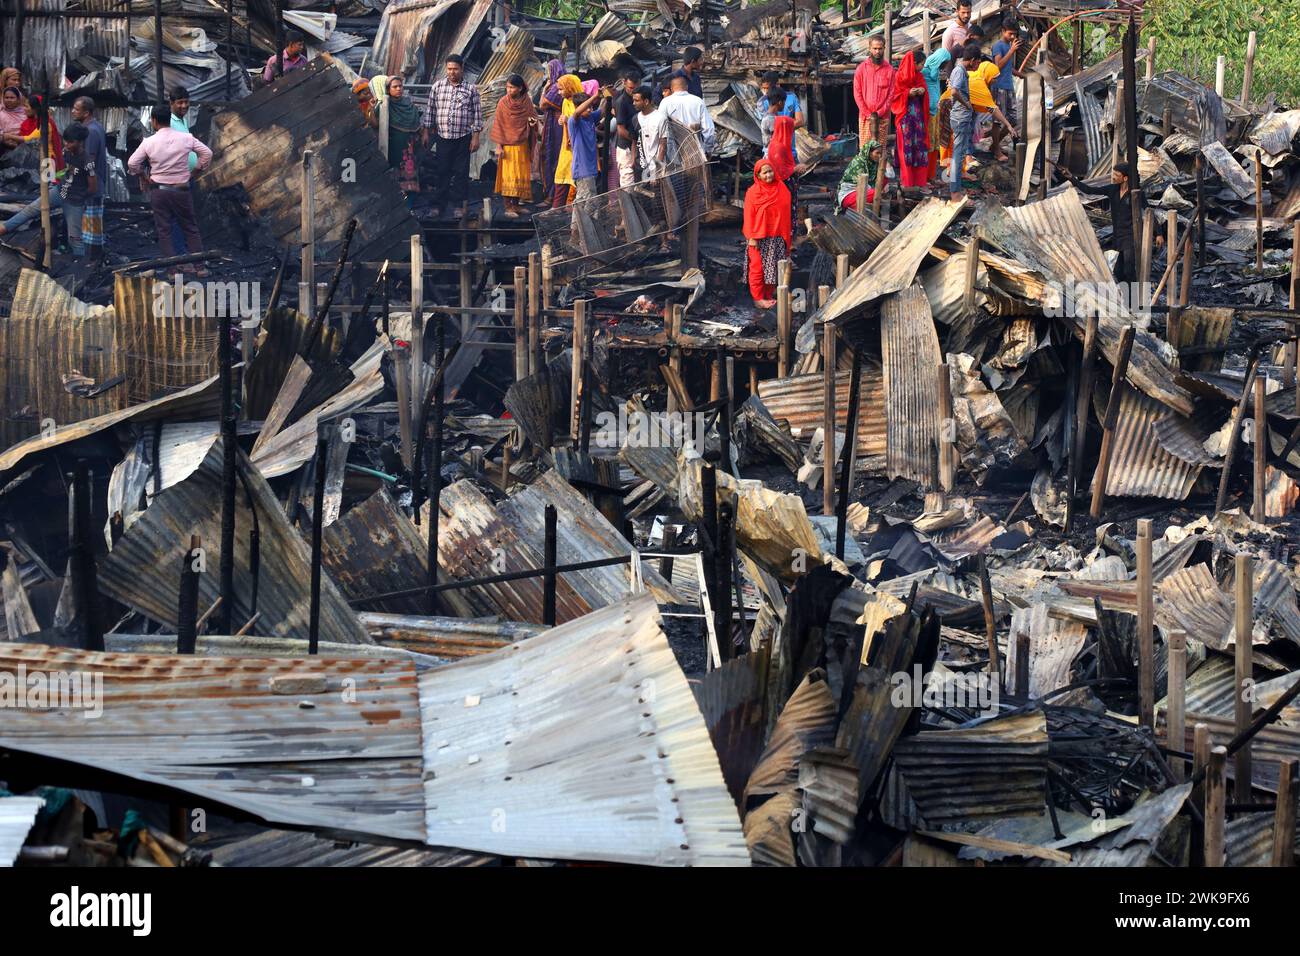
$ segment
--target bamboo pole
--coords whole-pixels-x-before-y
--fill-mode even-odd
[[[1155,65],[1156,38],[1154,35],[1148,38],[1147,54],[1145,78],[1149,81],[1153,78]]]
[[[1117,422],[1134,336],[1134,328],[1130,325],[1123,330],[1103,427],[1103,436],[1099,462],[1095,473],[1090,514],[1094,518],[1100,519],[1113,449],[1113,435]]]
[[[1086,321],[1082,365],[1076,402],[1074,442],[1070,454],[1067,471],[1068,493],[1066,508],[1066,533],[1072,529],[1078,489],[1078,479],[1082,469],[1082,459],[1085,449],[1097,350],[1098,316],[1096,310],[1090,310]]]
[[[967,314],[974,313],[976,300],[976,289],[980,258],[980,236],[976,234],[971,237],[965,252],[964,292],[963,301],[963,308]]]
[[[585,358],[584,354],[586,335],[588,299],[579,299],[574,302],[574,315],[572,335],[570,433],[575,445],[579,438],[580,429],[579,412],[581,397],[581,389]]]
[[[1136,553],[1137,557],[1136,581],[1137,595],[1137,628],[1136,639],[1138,646],[1139,668],[1139,725],[1154,731],[1155,684],[1153,618],[1154,611],[1152,571],[1152,519],[1140,519],[1137,523]]]
[[[1206,802],[1204,822],[1205,867],[1224,867],[1226,861],[1225,832],[1226,797],[1226,748],[1218,745],[1210,751],[1206,783]]]
[[[866,211],[867,176],[864,174],[860,174],[857,179],[855,199],[855,210],[860,214]]]
[[[1252,718],[1253,674],[1253,559],[1248,553],[1238,552],[1235,556],[1235,678],[1234,725],[1235,735],[1241,735],[1251,726]],[[1252,769],[1252,745],[1249,740],[1236,752],[1234,796],[1237,802],[1249,802],[1251,795]]]
[[[941,491],[951,492],[955,486],[956,452],[953,442],[955,435],[949,366],[942,362],[938,367],[938,397],[940,422],[939,443],[939,480]]]
[[[1185,744],[1185,720],[1186,634],[1181,630],[1171,630],[1167,638],[1167,686],[1166,741],[1168,749],[1183,751]],[[1183,759],[1174,759],[1171,766],[1177,781],[1185,780],[1186,768]]]
[[[1252,30],[1248,35],[1246,54],[1243,77],[1243,83],[1240,98],[1240,104],[1244,107],[1248,107],[1253,79],[1254,67],[1257,45],[1257,33]]]
[[[540,371],[544,364],[544,358],[541,334],[542,321],[541,302],[542,279],[541,272],[541,256],[537,253],[530,253],[528,257],[528,292],[530,373],[534,374]]]
[[[1279,762],[1279,781],[1275,806],[1271,865],[1275,867],[1295,867],[1296,801],[1300,787],[1297,779],[1300,774],[1300,761],[1291,759]]]
[[[309,149],[303,152],[301,170],[300,193],[300,263],[299,312],[310,318],[315,315],[316,284],[315,279],[315,228],[314,151]]]
[[[843,253],[836,256],[836,287],[841,286],[847,280],[849,273],[849,256]],[[1296,283],[1296,273],[1295,264],[1300,261],[1300,222],[1298,220],[1296,234],[1296,256],[1293,256],[1293,290]]]
[[[791,367],[791,298],[789,286],[783,284],[777,287],[777,324],[778,346],[778,376],[782,378],[789,376]]]
[[[1263,218],[1262,151],[1257,151],[1255,155],[1255,214],[1256,236],[1256,272],[1263,271]]]
[[[526,319],[527,283],[527,269],[523,266],[516,266],[514,270],[514,292],[513,315],[514,337],[515,381],[520,381],[529,375],[529,343]]]
[[[1223,98],[1225,88],[1226,58],[1224,55],[1219,55],[1216,60],[1215,87],[1216,94]]]
[[[989,656],[989,672],[993,679],[997,681],[999,686],[1003,686],[1002,671],[1002,662],[997,640],[997,633],[993,597],[985,555],[980,554],[978,568],[987,645]]]

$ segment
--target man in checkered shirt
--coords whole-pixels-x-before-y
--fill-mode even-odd
[[[475,85],[465,80],[462,56],[451,54],[446,61],[446,76],[433,84],[423,119],[422,143],[428,147],[431,133],[436,143],[433,197],[433,215],[439,216],[444,197],[449,206],[457,206],[456,218],[464,216],[469,191],[468,182],[470,155],[479,148],[480,134],[483,126],[480,93]]]

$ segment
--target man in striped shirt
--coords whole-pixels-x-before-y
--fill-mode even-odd
[[[455,217],[464,217],[469,192],[468,181],[470,155],[477,150],[483,125],[480,93],[475,85],[465,80],[462,56],[453,53],[446,60],[446,76],[433,84],[423,118],[422,143],[428,147],[431,134],[435,142],[435,173],[433,191],[433,215],[438,216],[444,197],[450,206],[457,206]]]

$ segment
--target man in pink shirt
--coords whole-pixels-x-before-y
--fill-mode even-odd
[[[955,60],[969,37],[972,11],[971,0],[958,0],[956,11],[956,20],[944,32],[942,36],[942,46],[952,54]]]
[[[149,169],[149,194],[160,246],[165,258],[176,255],[172,238],[172,223],[176,223],[184,235],[190,253],[203,250],[190,191],[189,153],[194,152],[197,156],[196,169],[205,169],[212,160],[212,151],[192,135],[172,128],[170,110],[165,106],[155,106],[150,119],[155,133],[144,139],[128,160],[128,173],[141,176],[142,189],[146,182],[142,173],[147,162]]]
[[[868,42],[869,57],[856,68],[853,82],[854,96],[859,112],[859,142],[863,145],[873,140],[883,145],[891,111],[891,102],[896,69],[884,58],[884,43],[882,37],[874,36]]]
[[[305,52],[306,44],[301,35],[295,33],[290,35],[281,57],[283,65],[283,74],[305,67],[308,62]],[[270,84],[282,72],[277,70],[277,54],[272,54],[266,62],[262,75],[263,83]]]

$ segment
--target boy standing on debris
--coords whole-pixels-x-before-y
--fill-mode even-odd
[[[85,251],[92,264],[97,264],[104,258],[105,238],[103,219],[104,200],[108,171],[106,137],[104,130],[95,117],[95,101],[87,96],[81,96],[74,101],[71,111],[73,120],[85,126],[87,131],[87,139],[84,147],[94,183],[88,190],[81,211],[81,221],[79,227]],[[77,225],[69,221],[68,225],[69,231]]]
[[[152,111],[151,120],[154,134],[144,139],[128,161],[128,173],[143,176],[145,164],[149,166],[149,196],[162,254],[169,258],[176,255],[171,232],[172,222],[178,223],[192,253],[203,249],[189,186],[190,176],[188,157],[191,150],[197,154],[197,169],[207,168],[212,158],[211,150],[190,134],[172,129],[169,108],[157,105]]]
[[[882,37],[874,36],[869,40],[868,47],[869,56],[856,69],[853,82],[854,97],[859,111],[859,143],[865,143],[872,140],[884,143],[887,126],[891,116],[890,108],[896,69],[884,58],[884,43]]]
[[[444,77],[433,84],[423,118],[422,144],[428,146],[431,133],[435,141],[435,176],[433,192],[433,215],[438,217],[444,196],[450,206],[455,206],[455,218],[464,218],[469,191],[469,159],[478,148],[483,125],[480,92],[475,85],[465,80],[463,58],[453,53],[446,60]]]
[[[1000,72],[993,85],[993,94],[995,103],[1009,123],[1014,125],[1016,121],[1014,86],[1014,77],[1021,74],[1015,70],[1014,57],[1021,45],[1018,25],[1015,20],[1009,19],[1003,22],[1000,39],[993,44],[991,52],[994,62],[999,68]],[[1000,125],[995,125],[993,132],[993,144],[992,149],[995,157],[1001,157],[1000,149],[1005,129]]]
[[[970,86],[968,70],[975,68],[980,58],[980,49],[978,43],[970,43],[962,51],[949,76],[949,88],[952,92],[952,104],[949,117],[952,133],[952,155],[950,173],[950,195],[955,201],[965,198],[962,175],[966,158],[971,154],[974,125],[974,110],[970,100]]]

